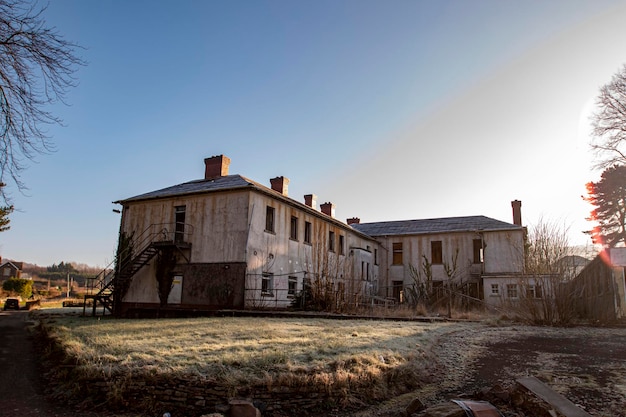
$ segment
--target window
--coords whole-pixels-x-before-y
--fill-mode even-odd
[[[498,295],[500,294],[499,289],[499,285],[497,284],[491,284],[491,295]]]
[[[297,289],[297,281],[298,283],[297,277],[293,276],[289,276],[288,279],[288,296],[293,297],[296,295]]]
[[[345,254],[345,250],[344,248],[345,244],[345,240],[343,235],[339,235],[339,248],[338,248],[340,256]]]
[[[529,285],[528,288],[528,297],[538,299],[542,298],[542,287],[538,285]]]
[[[374,249],[374,265],[378,265],[378,250],[376,249]]]
[[[507,297],[510,298],[518,298],[518,288],[517,284],[507,284]]]
[[[443,263],[442,242],[443,241],[431,241],[431,263],[434,264],[441,264]]]
[[[298,218],[294,216],[291,217],[290,230],[290,238],[297,241],[298,239]]]
[[[310,244],[311,242],[311,223],[309,222],[305,222],[304,237],[304,242]]]
[[[261,294],[263,296],[273,296],[273,273],[263,273],[262,277]]]
[[[335,250],[335,234],[333,231],[329,231],[329,238],[328,245],[329,251],[334,252]]]
[[[266,222],[265,231],[274,233],[275,231],[275,210],[272,206],[267,206],[266,209]]]
[[[175,206],[175,226],[174,241],[179,243],[184,241],[185,217],[186,219],[186,206]]]
[[[475,264],[479,264],[483,262],[483,244],[482,239],[474,239],[473,242],[473,263]]]
[[[401,265],[403,262],[403,251],[402,244],[403,243],[399,242],[397,243],[393,243],[392,246],[393,257],[392,262],[393,265]]]

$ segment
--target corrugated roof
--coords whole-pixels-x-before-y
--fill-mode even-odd
[[[427,219],[392,221],[368,223],[352,224],[352,227],[361,232],[371,236],[402,235],[429,234],[453,232],[478,231],[517,230],[522,229],[522,227],[494,219],[484,216],[467,216],[463,217],[458,217]]]
[[[123,203],[150,199],[154,199],[201,193],[224,190],[251,187],[263,187],[258,184],[239,175],[230,175],[208,180],[196,180],[172,186],[115,202],[124,204]]]

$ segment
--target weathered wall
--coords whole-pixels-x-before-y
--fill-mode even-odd
[[[523,231],[516,231],[484,232],[480,234],[472,232],[460,233],[449,233],[385,237],[379,238],[382,244],[381,263],[387,270],[387,278],[384,284],[387,290],[387,297],[392,287],[392,281],[403,281],[405,285],[412,285],[409,263],[421,270],[424,255],[432,263],[431,248],[431,241],[442,241],[443,262],[451,266],[456,252],[458,249],[456,280],[463,281],[470,281],[472,274],[483,273],[490,274],[521,273],[523,269],[523,244],[524,240]],[[482,238],[484,247],[482,264],[474,264],[473,240]],[[447,280],[444,264],[432,264],[432,280]],[[393,265],[393,243],[402,243],[403,255],[403,263],[398,265]]]
[[[603,321],[611,321],[625,316],[624,311],[625,306],[623,301],[624,287],[624,272],[623,268],[613,268],[604,261],[602,256],[598,256],[588,264],[578,276],[570,283],[571,291],[574,295],[575,299],[575,309],[578,316],[582,318]]]
[[[247,261],[248,267],[246,287],[246,305],[250,307],[273,308],[289,307],[293,298],[288,293],[288,281],[290,276],[297,280],[297,292],[302,291],[304,278],[309,277],[327,270],[335,278],[335,284],[342,281],[347,292],[349,288],[362,290],[362,281],[377,282],[379,273],[373,259],[373,251],[378,249],[378,243],[357,233],[348,225],[337,221],[318,211],[282,200],[260,193],[250,193],[250,229],[247,248]],[[273,292],[269,294],[262,294],[261,283],[263,273],[273,273]],[[266,230],[266,210],[268,206],[274,208],[274,231]],[[297,218],[297,237],[291,238],[291,217]],[[311,243],[305,242],[305,225],[308,221],[311,225]],[[334,232],[335,242],[334,250],[330,251],[329,232]],[[354,248],[362,248],[355,257]],[[343,252],[339,248],[341,238],[343,242]],[[362,275],[361,269],[369,272]],[[369,263],[368,268],[362,262]]]

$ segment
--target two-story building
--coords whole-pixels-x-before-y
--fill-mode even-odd
[[[239,175],[228,175],[230,158],[220,155],[205,159],[205,174],[203,178],[117,201],[122,206],[117,270],[103,279],[103,294],[109,291],[118,314],[154,309],[197,310],[255,308],[287,308],[300,296],[322,300],[325,306],[386,300],[404,301],[405,293],[418,279],[428,279],[433,288],[453,284],[471,297],[484,299],[495,283],[485,287],[487,279],[499,283],[523,274],[525,228],[521,226],[520,201],[513,201],[514,224],[508,223],[482,216],[362,223],[356,218],[348,219],[347,223],[337,220],[333,203],[317,204],[315,194],[305,195],[303,203],[288,196],[289,179],[282,177],[272,178],[268,187]],[[99,298],[106,304],[110,296],[105,294]]]
[[[381,285],[382,295],[402,301],[406,287],[410,288],[418,283],[426,284],[433,289],[442,288],[450,284],[465,294],[476,299],[484,299],[485,290],[483,283],[487,280],[517,279],[524,271],[524,253],[525,229],[521,226],[520,201],[513,201],[514,219],[519,218],[519,224],[512,224],[482,216],[473,216],[366,223],[360,223],[358,218],[348,219],[348,223],[357,230],[369,236],[376,238],[382,249],[380,257]]]
[[[376,293],[379,274],[374,255],[379,247],[375,239],[334,218],[334,205],[326,202],[317,209],[316,196],[309,193],[301,203],[288,196],[288,178],[280,177],[271,179],[271,186],[267,187],[239,175],[228,175],[230,159],[222,155],[205,159],[205,175],[203,179],[177,185],[118,201],[122,208],[118,257],[122,260],[113,284],[118,297],[116,309],[120,315],[129,311],[162,307],[196,310],[234,308],[288,308],[307,283],[313,295],[322,291],[327,300],[348,300],[369,297]]]

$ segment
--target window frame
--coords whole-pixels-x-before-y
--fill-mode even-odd
[[[393,242],[392,245],[392,265],[402,265],[403,263],[403,242]]]
[[[506,284],[506,291],[507,298],[514,299],[518,299],[519,297],[519,292],[518,285],[516,284]]]
[[[298,277],[296,276],[288,276],[288,286],[287,295],[289,298],[293,298],[297,295],[298,281]]]
[[[266,209],[265,232],[271,233],[275,233],[275,208],[271,206],[267,205]]]
[[[261,296],[268,297],[274,297],[274,274],[269,272],[262,272],[261,292]]]
[[[435,241],[431,241],[431,264],[435,265],[439,265],[443,264],[443,245],[441,240],[433,240]]]
[[[335,252],[335,232],[333,231],[329,231],[328,238],[328,250],[331,252]]]
[[[311,238],[312,240],[312,226],[311,222],[305,221],[304,236],[304,243],[306,244],[310,244],[312,243]]]
[[[291,216],[290,225],[290,238],[291,240],[298,241],[298,217],[295,216]]]

